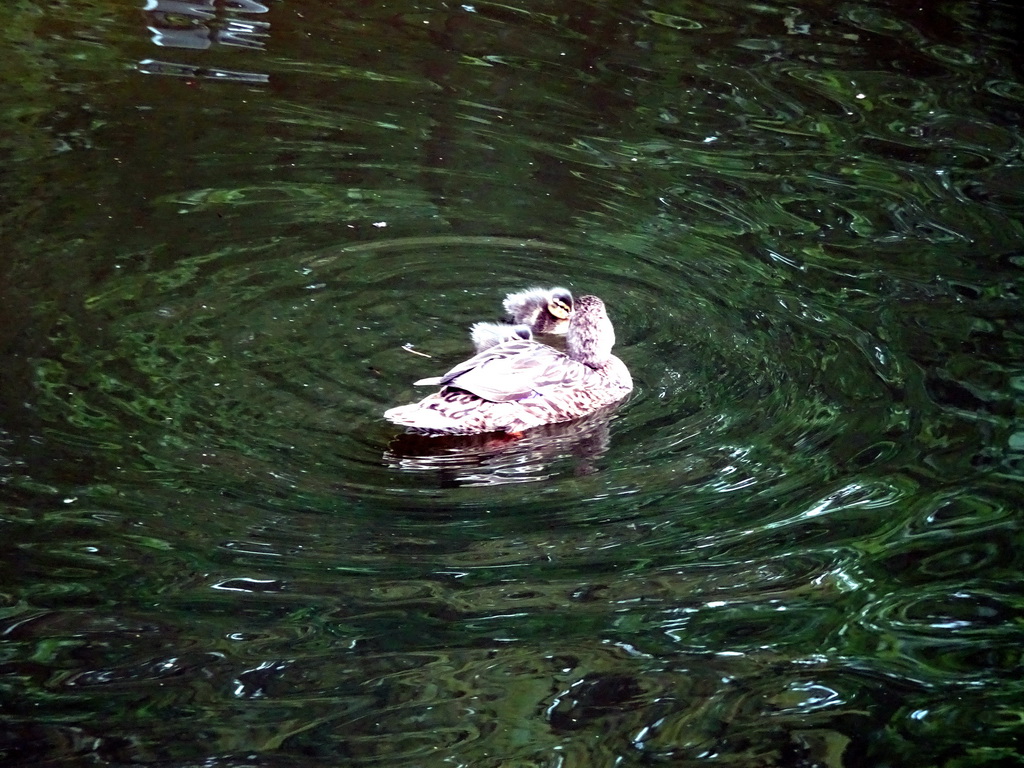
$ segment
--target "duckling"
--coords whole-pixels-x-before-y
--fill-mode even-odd
[[[416,384],[441,385],[441,390],[418,402],[389,409],[383,415],[389,421],[407,427],[410,432],[435,436],[497,432],[517,433],[536,426],[573,420],[623,399],[632,389],[631,375],[623,362],[612,354],[616,334],[603,302],[597,296],[583,296],[577,300],[567,328],[566,353],[534,340],[514,339],[498,343],[457,365],[442,376],[419,380]]]
[[[478,353],[504,342],[518,339],[523,340],[532,340],[533,336],[530,326],[523,324],[516,325],[482,322],[476,322],[470,329],[470,337],[475,349]]]
[[[535,287],[507,295],[503,303],[504,310],[514,323],[528,325],[534,334],[552,334],[563,335],[567,333],[569,322],[574,306],[572,294],[569,290],[560,287],[546,288]]]

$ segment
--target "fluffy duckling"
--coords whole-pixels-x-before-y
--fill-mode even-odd
[[[533,336],[530,326],[523,324],[516,325],[484,322],[476,322],[470,329],[470,337],[475,349],[478,353],[504,342],[518,340],[532,340]]]
[[[583,296],[576,303],[568,326],[565,353],[533,340],[515,339],[498,343],[457,365],[442,376],[419,380],[416,384],[441,385],[441,390],[418,402],[389,409],[383,416],[390,421],[406,427],[412,432],[429,435],[452,435],[497,432],[517,433],[532,427],[576,419],[623,399],[632,389],[632,379],[624,363],[612,354],[616,334],[603,303],[597,296]]]
[[[571,292],[562,287],[544,288],[535,287],[507,295],[503,303],[504,310],[514,323],[528,325],[534,334],[554,334],[563,335],[567,333],[570,317],[573,312],[574,304]]]

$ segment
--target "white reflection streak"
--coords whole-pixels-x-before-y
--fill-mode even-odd
[[[230,591],[248,593],[259,591],[255,589],[248,589],[241,586],[228,586],[228,583],[233,582],[248,583],[253,585],[254,587],[258,585],[274,584],[277,580],[267,579],[262,579],[242,578],[231,579],[211,585],[211,588],[222,591]]]
[[[235,81],[253,84],[264,84],[269,83],[269,74],[234,71],[215,68],[206,68],[179,64],[150,59],[140,61],[138,67],[139,71],[145,74],[156,74],[173,76]]]

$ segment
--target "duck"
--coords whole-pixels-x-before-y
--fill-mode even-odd
[[[477,353],[504,342],[517,339],[524,340],[533,340],[533,335],[531,327],[525,324],[515,324],[478,322],[470,327],[470,338]]]
[[[508,294],[503,301],[504,310],[514,324],[524,324],[529,326],[534,334],[564,335],[568,332],[569,320],[574,310],[573,294],[567,289],[560,287],[545,288],[535,287]]]
[[[385,411],[384,418],[414,434],[433,436],[479,434],[493,432],[519,434],[532,427],[575,420],[622,400],[633,390],[632,378],[626,365],[611,352],[615,343],[615,332],[603,301],[596,296],[588,295],[576,300],[567,328],[565,353],[534,339],[514,338],[497,343],[458,364],[443,375],[419,380],[415,384],[439,386],[439,390],[414,403],[398,406]]]

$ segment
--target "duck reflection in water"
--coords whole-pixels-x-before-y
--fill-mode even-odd
[[[574,421],[540,426],[519,435],[504,433],[452,436],[432,436],[410,433],[401,434],[392,441],[382,458],[388,467],[407,471],[435,473],[444,484],[470,486],[496,485],[541,481],[557,473],[557,465],[566,466],[576,477],[597,473],[595,461],[608,450],[610,441],[610,423],[619,404],[613,404]]]
[[[532,339],[515,338],[495,344],[440,376],[418,380],[416,385],[441,386],[440,390],[418,402],[390,409],[383,414],[385,418],[413,433],[431,436],[474,435],[492,432],[514,434],[543,425],[572,421],[623,400],[632,389],[632,379],[624,363],[612,354],[615,332],[602,300],[595,296],[583,296],[574,303],[567,330],[566,351],[562,352]]]

